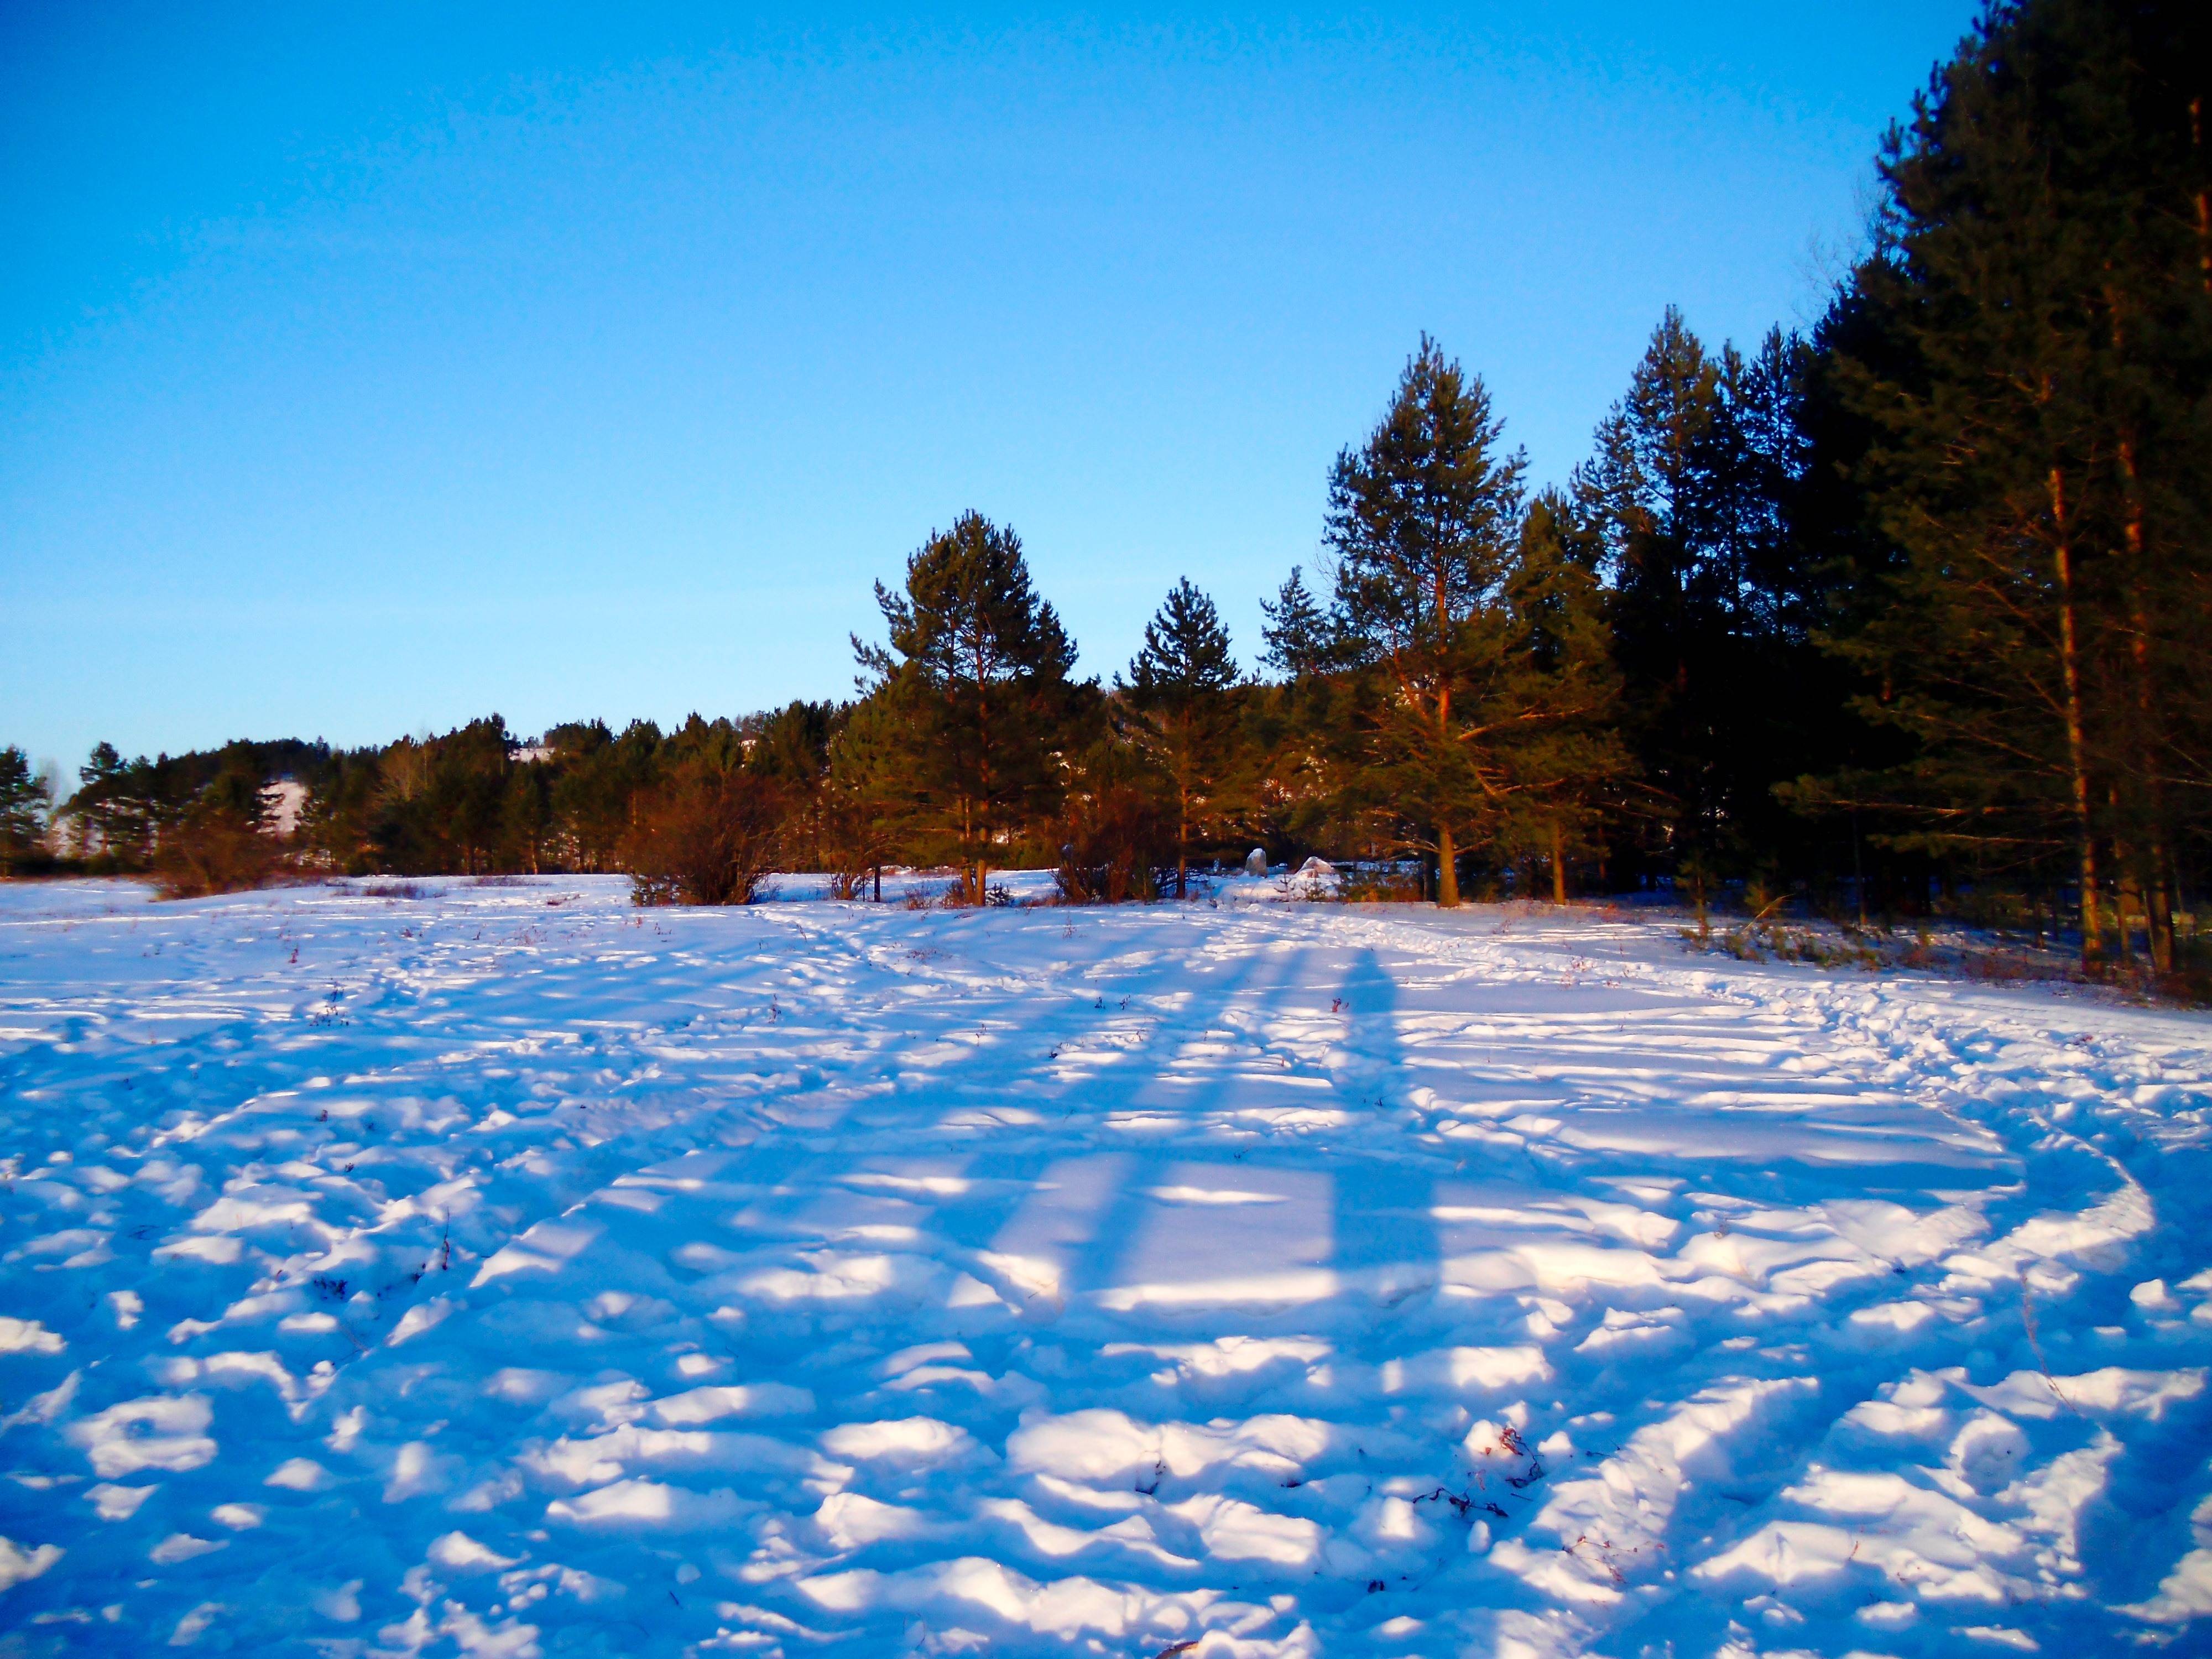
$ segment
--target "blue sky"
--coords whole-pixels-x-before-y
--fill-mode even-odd
[[[102,736],[132,753],[288,734],[362,744],[499,711],[522,733],[571,717],[678,719],[850,692],[849,632],[876,630],[870,584],[968,507],[1016,526],[1094,673],[1121,666],[1167,586],[1185,574],[1215,594],[1249,662],[1262,595],[1316,553],[1328,461],[1369,428],[1423,329],[1485,378],[1539,480],[1564,478],[1670,301],[1711,341],[1809,321],[1869,204],[1874,143],[1971,21],[1967,3],[1506,6],[1273,17],[823,12],[805,25],[723,8],[96,6],[16,0],[0,18],[0,738],[72,769]]]

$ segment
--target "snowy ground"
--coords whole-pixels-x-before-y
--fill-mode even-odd
[[[0,1647],[133,1654],[167,1644],[295,1652],[1370,1655],[2091,1652],[2212,1641],[2212,1024],[2080,997],[1688,957],[1664,923],[1316,903],[954,912],[791,902],[726,912],[632,911],[618,881],[549,880],[372,898],[356,884],[158,907],[118,884],[0,887]]]

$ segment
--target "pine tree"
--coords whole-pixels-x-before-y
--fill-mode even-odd
[[[620,868],[619,848],[636,820],[635,805],[656,778],[663,736],[653,721],[634,721],[617,737],[603,723],[596,720],[553,729],[546,738],[565,758],[565,770],[552,791],[552,811],[567,854],[579,869],[600,872]]]
[[[140,868],[151,852],[158,801],[155,768],[143,757],[126,763],[112,744],[103,741],[96,745],[87,764],[79,769],[80,787],[70,797],[66,811],[76,825],[77,849],[81,856],[96,857],[118,868]]]
[[[1304,679],[1323,672],[1334,659],[1334,638],[1330,619],[1304,585],[1301,568],[1295,566],[1273,601],[1262,600],[1262,662],[1288,680]]]
[[[892,696],[870,696],[854,705],[830,744],[828,773],[823,787],[825,836],[830,854],[836,896],[860,897],[864,881],[872,875],[875,899],[882,898],[882,866],[891,860],[909,823],[908,773],[917,745],[912,724]]]
[[[877,586],[877,599],[888,628],[889,648],[854,641],[860,661],[873,680],[863,689],[895,699],[913,722],[917,745],[910,769],[913,805],[933,820],[957,848],[969,902],[984,902],[991,851],[1053,809],[1060,781],[1052,758],[1068,708],[1075,652],[1052,607],[1036,596],[1018,536],[970,511],[909,556],[902,594]]]
[[[1574,516],[1597,541],[1612,586],[1616,646],[1648,827],[1657,833],[1644,851],[1687,885],[1702,917],[1712,881],[1775,858],[1791,830],[1774,787],[1802,770],[1823,718],[1814,694],[1838,696],[1832,675],[1823,676],[1811,633],[1821,616],[1822,592],[1792,516],[1809,464],[1799,418],[1811,356],[1800,340],[1773,331],[1750,357],[1729,344],[1710,354],[1675,308],[1668,308],[1622,398],[1599,428],[1595,455],[1574,475]]]
[[[503,861],[534,875],[538,872],[550,817],[546,781],[541,766],[519,763],[510,769],[503,791],[501,809]]]
[[[1510,825],[1502,836],[1510,850],[1534,854],[1548,865],[1554,902],[1567,902],[1571,857],[1591,851],[1609,791],[1634,769],[1616,726],[1620,682],[1598,565],[1598,543],[1576,522],[1571,503],[1561,492],[1547,489],[1531,502],[1502,594],[1512,623],[1498,682],[1518,708],[1518,730],[1498,746],[1506,755]]]
[[[1613,587],[1617,649],[1635,716],[1632,732],[1644,778],[1653,791],[1668,863],[1689,884],[1701,917],[1728,817],[1719,773],[1721,705],[1713,666],[1729,651],[1732,616],[1728,566],[1710,544],[1707,505],[1714,493],[1708,473],[1723,414],[1720,368],[1672,306],[1662,318],[1623,398],[1598,430],[1596,455],[1575,474],[1577,507],[1601,531]]]
[[[23,750],[11,744],[0,750],[0,867],[11,867],[36,854],[43,843],[52,803],[45,779],[35,777]]]
[[[1858,270],[1852,298],[1885,349],[1840,365],[1852,402],[1877,430],[1861,474],[1899,557],[1881,576],[1889,599],[1839,643],[1872,684],[1863,708],[1911,741],[1880,804],[1905,826],[1892,840],[2018,866],[2064,847],[2078,891],[2083,958],[2098,962],[2113,931],[2126,952],[2132,916],[2143,917],[2154,963],[2170,966],[2181,832],[2202,824],[2206,793],[2202,653],[2208,608],[2206,419],[2212,357],[2212,244],[2201,228],[2204,26],[2173,8],[2039,0],[1993,8],[1883,150],[1887,205],[1876,253]]]
[[[824,866],[825,794],[830,741],[842,716],[834,704],[796,700],[782,708],[744,722],[750,745],[747,764],[756,771],[775,779],[781,787],[791,821],[786,826],[786,854],[803,868],[817,871]]]
[[[1498,453],[1503,422],[1492,418],[1488,392],[1425,336],[1407,366],[1389,408],[1364,447],[1341,453],[1332,472],[1326,539],[1336,556],[1336,602],[1349,651],[1386,689],[1370,722],[1370,787],[1402,822],[1410,844],[1432,850],[1437,860],[1439,903],[1458,904],[1457,849],[1504,787],[1495,742],[1516,720],[1502,665],[1510,653],[1502,589],[1519,535],[1525,457]]]
[[[1139,716],[1141,740],[1158,758],[1175,791],[1176,816],[1176,899],[1187,897],[1190,830],[1193,811],[1222,773],[1231,714],[1227,694],[1239,681],[1230,637],[1212,600],[1183,577],[1171,591],[1146,629],[1144,645],[1131,665],[1126,696]]]

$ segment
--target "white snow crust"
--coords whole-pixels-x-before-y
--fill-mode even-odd
[[[823,902],[810,879],[750,909],[635,911],[618,879],[335,884],[167,905],[110,882],[0,886],[0,1642],[21,1653],[599,1654],[1621,1655],[2202,1651],[2212,1627],[2212,1025],[2084,996],[1688,957],[1666,922],[1601,913],[1243,902],[969,911]]]

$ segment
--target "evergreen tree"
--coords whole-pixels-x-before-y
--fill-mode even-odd
[[[786,854],[803,869],[821,870],[825,864],[825,791],[831,738],[841,720],[840,709],[831,702],[798,700],[775,712],[744,722],[750,746],[747,765],[763,775],[775,779],[781,787],[789,819],[786,826]]]
[[[547,785],[542,766],[525,763],[510,768],[503,790],[501,807],[502,859],[519,869],[533,874],[539,872],[550,821]]]
[[[1226,694],[1239,680],[1228,632],[1211,599],[1183,577],[1171,591],[1146,629],[1144,645],[1131,665],[1126,696],[1140,719],[1140,741],[1157,756],[1175,791],[1176,814],[1176,899],[1187,897],[1189,840],[1193,811],[1224,771],[1222,748],[1229,732],[1231,711]]]
[[[80,786],[69,800],[67,811],[76,824],[77,849],[81,856],[96,857],[115,867],[131,869],[141,867],[151,851],[157,801],[153,766],[143,757],[126,763],[113,745],[103,740],[96,745],[87,764],[79,769]]]
[[[1616,655],[1625,678],[1628,732],[1644,790],[1644,854],[1686,883],[1702,916],[1713,879],[1776,858],[1790,831],[1774,787],[1802,771],[1822,714],[1809,699],[1817,687],[1835,695],[1832,677],[1820,674],[1812,629],[1820,618],[1820,588],[1790,516],[1808,464],[1798,415],[1809,357],[1800,341],[1774,331],[1749,358],[1730,345],[1709,354],[1675,307],[1668,308],[1622,398],[1598,429],[1595,455],[1574,475],[1575,515],[1595,539],[1612,586]]]
[[[830,744],[827,775],[823,786],[823,821],[836,896],[861,897],[863,883],[872,876],[874,899],[882,900],[882,866],[892,860],[908,826],[911,799],[906,773],[917,746],[913,726],[892,697],[873,695],[854,704]]]
[[[296,836],[303,860],[311,866],[351,873],[366,873],[372,866],[369,833],[382,781],[380,752],[374,748],[347,751],[331,751],[306,771],[309,793],[301,811]]]
[[[1492,418],[1487,391],[1424,336],[1382,419],[1363,447],[1341,453],[1332,472],[1326,537],[1337,558],[1336,600],[1349,653],[1388,687],[1370,722],[1370,787],[1402,822],[1407,840],[1436,854],[1439,903],[1458,904],[1457,848],[1504,787],[1495,744],[1516,717],[1498,669],[1505,652],[1502,588],[1519,532],[1525,457],[1498,452],[1504,423]]]
[[[11,867],[37,854],[43,844],[52,801],[45,779],[34,776],[23,750],[11,744],[0,750],[0,867]]]
[[[1531,502],[1502,594],[1511,624],[1498,682],[1518,708],[1518,726],[1508,744],[1509,822],[1501,836],[1505,850],[1534,855],[1548,866],[1554,902],[1567,902],[1571,859],[1595,849],[1600,822],[1612,788],[1634,770],[1616,726],[1620,688],[1595,539],[1578,526],[1570,501],[1558,490],[1546,489]]]
[[[1128,704],[1103,701],[1082,711],[1087,717],[1073,723],[1065,762],[1067,779],[1055,832],[1061,850],[1055,880],[1060,894],[1067,902],[1114,902],[1158,897],[1155,873],[1174,839],[1162,807],[1158,781],[1145,746],[1152,735]]]
[[[1294,566],[1274,601],[1262,600],[1262,662],[1286,679],[1298,680],[1323,672],[1334,659],[1334,635],[1329,617],[1317,604],[1303,581],[1302,568]]]
[[[2208,608],[2208,386],[2212,386],[2212,227],[2204,226],[2201,117],[2209,65],[2202,21],[2179,9],[2085,0],[1995,6],[1883,149],[1886,205],[1879,244],[1847,298],[1878,349],[1839,365],[1853,406],[1875,429],[1860,477],[1898,558],[1879,574],[1883,595],[1837,643],[1869,679],[1863,711],[1910,740],[1908,757],[1864,794],[1898,821],[1892,841],[2014,868],[2063,847],[2078,892],[2083,957],[2093,963],[2141,917],[2154,963],[2171,967],[2179,845],[2201,833],[2209,788],[2202,647]]]
[[[605,871],[620,868],[619,848],[636,822],[636,804],[658,775],[663,738],[655,723],[635,720],[617,737],[601,721],[555,728],[546,738],[562,758],[563,771],[552,790],[552,809],[567,856],[577,869]]]
[[[917,744],[909,771],[910,799],[955,846],[970,902],[984,902],[991,852],[1054,808],[1059,781],[1053,757],[1069,706],[1074,652],[1052,607],[1036,596],[1018,536],[970,511],[909,556],[902,594],[877,586],[877,599],[889,629],[889,648],[853,641],[861,665],[873,680],[864,688],[896,701],[912,721]]]
[[[1574,478],[1578,506],[1601,530],[1613,589],[1617,653],[1628,684],[1633,738],[1664,839],[1663,857],[1689,884],[1701,915],[1727,816],[1717,775],[1723,714],[1711,665],[1729,651],[1732,618],[1726,568],[1705,541],[1705,471],[1721,411],[1720,374],[1677,308],[1669,307],[1632,378],[1628,392],[1598,430],[1596,453]]]
[[[507,781],[516,742],[500,715],[493,714],[435,738],[402,740],[388,748],[380,760],[380,796],[368,832],[371,856],[379,867],[406,873],[484,872],[501,860]]]

